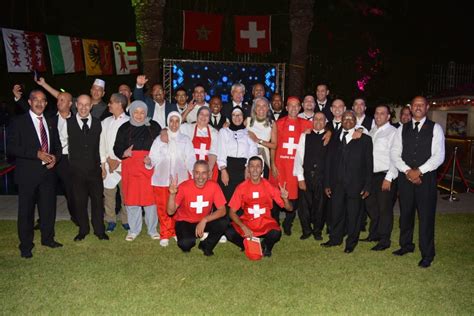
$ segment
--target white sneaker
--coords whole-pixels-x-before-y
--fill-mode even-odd
[[[169,239],[161,239],[160,242],[160,246],[165,247],[167,247],[169,244]]]
[[[160,240],[160,236],[159,233],[154,233],[156,234],[151,235],[151,239],[156,240]]]
[[[177,236],[173,236],[173,238],[177,243]]]
[[[227,239],[225,235],[221,236],[221,237],[219,241],[219,243],[226,243],[227,241]]]
[[[200,241],[203,241],[208,237],[209,233],[208,232],[204,232],[202,238],[201,236]]]
[[[137,235],[130,233],[128,233],[125,239],[127,241],[134,241],[132,240],[136,239]]]

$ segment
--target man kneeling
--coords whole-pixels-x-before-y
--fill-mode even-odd
[[[175,229],[179,248],[184,252],[188,252],[196,245],[196,238],[202,238],[205,232],[209,234],[205,240],[200,242],[199,247],[206,256],[212,256],[215,247],[228,225],[228,220],[224,217],[226,213],[225,205],[226,200],[218,184],[212,181],[208,181],[209,177],[209,166],[207,162],[203,160],[199,160],[195,162],[193,169],[193,178],[186,181],[177,186],[177,179],[171,179],[169,189],[170,194],[168,200],[167,211],[170,216],[174,216],[176,222]],[[211,213],[213,205],[215,206],[215,211]]]
[[[280,191],[265,179],[261,177],[263,169],[263,162],[260,157],[254,156],[249,159],[248,166],[250,177],[246,180],[238,185],[233,195],[229,204],[230,211],[229,215],[232,220],[232,224],[226,231],[226,235],[227,239],[244,250],[243,238],[255,237],[259,237],[263,239],[262,244],[263,256],[271,257],[273,245],[280,240],[281,236],[280,226],[271,215],[271,211],[274,201],[280,206],[289,211],[293,211],[293,207],[288,198],[288,192],[286,189],[286,183],[280,186]],[[243,211],[243,215],[239,217],[236,212],[241,208]]]

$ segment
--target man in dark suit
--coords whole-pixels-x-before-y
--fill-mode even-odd
[[[288,115],[287,111],[286,110],[283,106],[283,101],[281,96],[279,93],[275,93],[272,95],[269,114],[271,117],[273,121],[275,121]]]
[[[332,102],[330,109],[332,116],[332,120],[327,121],[326,129],[330,130],[333,134],[333,136],[339,136],[342,129],[342,116],[345,111],[346,111],[346,107],[344,101],[341,99],[334,99]]]
[[[105,232],[104,217],[103,186],[102,174],[100,161],[99,148],[101,129],[101,122],[97,119],[91,116],[91,98],[87,95],[80,95],[77,99],[77,114],[71,117],[67,121],[67,128],[69,144],[69,158],[71,173],[73,179],[75,211],[79,225],[79,232],[74,241],[82,241],[90,231],[89,221],[87,208],[88,204],[88,197],[91,201],[91,220],[95,235],[101,240],[107,240],[109,239]]]
[[[13,121],[9,135],[8,154],[16,158],[15,180],[18,185],[18,231],[20,242],[19,248],[23,258],[32,258],[34,231],[34,215],[35,205],[37,205],[41,222],[40,226],[41,234],[41,244],[51,248],[63,247],[62,245],[54,240],[55,233],[54,228],[56,215],[55,180],[53,168],[59,160],[61,155],[61,147],[57,131],[50,122],[43,115],[47,102],[45,94],[39,90],[33,90],[30,94],[29,100],[30,110]]]
[[[316,85],[316,101],[315,112],[323,112],[325,115],[328,122],[331,122],[333,119],[333,115],[331,109],[330,110],[331,106],[332,105],[331,100],[328,99],[329,92],[328,85],[324,83],[323,83]]]
[[[232,118],[232,111],[234,107],[239,106],[243,109],[245,116],[250,116],[251,106],[246,102],[244,102],[244,97],[246,92],[245,87],[242,83],[234,83],[231,88],[231,102],[224,104],[223,107],[222,112],[226,118],[230,121]]]
[[[138,75],[136,82],[136,86],[134,90],[133,95],[134,100],[139,100],[145,102],[148,108],[147,114],[149,118],[159,123],[163,129],[167,124],[167,118],[169,114],[174,111],[178,111],[176,104],[173,104],[165,100],[163,85],[159,84],[154,84],[151,90],[151,97],[144,94],[144,87],[148,80],[145,75]]]
[[[216,129],[216,130],[220,130],[224,125],[227,120],[225,116],[222,113],[222,102],[220,97],[218,96],[213,96],[210,101],[209,106],[211,110],[210,125]]]
[[[364,98],[360,97],[359,97],[354,100],[352,107],[353,112],[354,111],[357,120],[356,125],[361,126],[363,126],[367,131],[368,132],[371,130],[374,125],[374,121],[372,116],[368,115],[366,115],[366,102]]]
[[[331,159],[326,159],[325,186],[325,193],[331,201],[331,229],[329,241],[322,244],[325,248],[340,245],[347,229],[347,238],[344,252],[349,253],[353,252],[358,242],[360,231],[360,225],[361,207],[364,199],[369,195],[373,169],[373,156],[372,142],[369,136],[362,134],[360,138],[354,139],[353,135],[355,131],[356,119],[355,114],[351,111],[345,111],[342,117],[343,130],[340,136],[333,139],[330,144],[328,155]]]

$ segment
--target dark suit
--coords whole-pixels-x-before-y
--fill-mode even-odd
[[[325,115],[328,122],[330,122],[332,121],[334,117],[330,109],[332,101],[328,99],[327,99],[326,103],[322,111],[320,110],[317,99],[316,102],[316,104],[314,112],[316,113],[319,112],[323,112]]]
[[[37,156],[39,150],[41,150],[41,141],[37,134],[30,112],[28,112],[12,120],[11,131],[8,135],[8,154],[16,158],[15,180],[18,185],[18,231],[20,242],[19,247],[22,253],[30,252],[34,246],[33,240],[34,236],[34,217],[35,205],[37,205],[41,222],[40,226],[41,234],[41,244],[48,244],[54,241],[54,225],[56,217],[55,177],[53,169],[48,169]],[[49,153],[55,156],[58,162],[61,157],[61,147],[57,130],[53,125],[50,120],[46,119],[46,123],[49,136],[49,144],[48,149]]]
[[[284,109],[282,109],[279,116],[278,115],[278,119],[282,118],[288,115],[287,111]],[[276,121],[277,119],[275,118],[274,111],[271,109],[270,108],[269,115],[271,117],[272,121]]]
[[[232,118],[232,111],[234,107],[233,104],[232,100],[231,102],[224,104],[221,110],[221,114],[223,114],[230,122]],[[246,117],[250,115],[251,109],[251,105],[250,105],[246,102],[242,102],[240,106],[242,109]]]
[[[103,235],[105,231],[104,223],[103,184],[100,161],[99,148],[100,134],[102,129],[100,120],[93,117],[90,129],[86,134],[82,129],[77,120],[76,115],[72,115],[67,121],[67,126],[69,145],[69,160],[70,168],[74,190],[74,202],[76,215],[79,226],[79,234],[85,236],[90,232],[88,213],[87,209],[88,205],[88,197],[91,201],[91,220],[94,232],[98,236]]]
[[[219,131],[223,126],[226,121],[226,117],[227,116],[223,115],[222,110],[220,113],[220,117],[216,125],[215,123],[214,125],[213,114],[211,114],[210,121],[210,125],[215,128],[215,129]]]
[[[345,146],[339,137],[334,137],[329,145],[328,159],[326,159],[325,184],[325,188],[330,188],[332,192],[331,199],[331,209],[330,220],[331,224],[330,243],[337,244],[341,244],[344,236],[344,229],[347,228],[346,249],[354,249],[357,244],[359,238],[361,209],[362,204],[361,191],[365,191],[370,192],[370,187],[372,179],[373,165],[373,154],[372,141],[370,137],[366,135],[362,135],[361,139],[352,139]]]
[[[54,169],[56,177],[60,182],[65,196],[67,201],[68,210],[72,221],[78,226],[76,215],[74,209],[73,197],[74,193],[71,172],[69,162],[69,158],[67,154],[65,155],[61,153],[61,159],[58,163]],[[59,114],[52,117],[51,121],[53,125],[59,133],[58,126]]]
[[[134,100],[140,100],[146,103],[148,109],[147,112],[147,116],[152,119],[154,114],[155,108],[155,101],[150,97],[145,95],[143,89],[144,88],[138,88],[136,86],[133,92],[133,96]],[[168,114],[174,111],[178,111],[177,105],[175,104],[169,103],[169,102],[165,100],[165,123],[167,120]]]
[[[370,131],[372,127],[373,118],[371,116],[365,115],[364,119],[360,125],[367,129],[367,131]]]

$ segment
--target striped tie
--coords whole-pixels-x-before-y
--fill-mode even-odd
[[[48,147],[48,140],[47,135],[43,122],[43,117],[38,117],[39,121],[40,134],[41,138],[41,147],[42,151],[47,153],[49,152]]]

